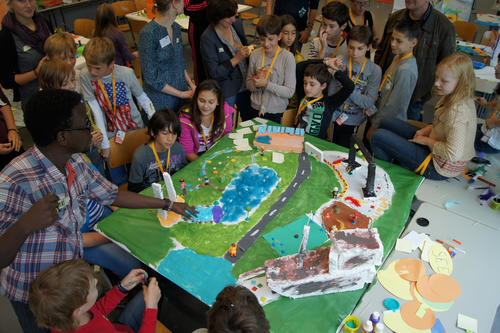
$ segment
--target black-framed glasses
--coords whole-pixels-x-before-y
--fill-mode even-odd
[[[90,120],[87,119],[86,125],[85,127],[75,128],[67,128],[60,130],[63,131],[73,131],[88,130],[90,133],[92,129],[92,126]]]

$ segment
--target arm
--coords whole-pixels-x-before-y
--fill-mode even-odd
[[[155,112],[155,109],[151,101],[147,95],[147,94],[143,92],[142,94],[137,97],[136,97],[138,102],[142,108],[147,114],[148,115],[148,119],[150,119]]]
[[[219,61],[218,52],[219,48],[222,47],[226,53],[226,51],[222,45],[213,40],[215,37],[209,29],[202,35],[201,42],[201,52],[204,63],[210,77],[211,78],[219,81],[229,77],[238,63],[242,61],[250,55],[248,47],[242,47],[234,57],[222,62]]]
[[[454,26],[450,21],[446,20],[446,21],[441,23],[447,25],[446,30],[442,36],[440,36],[440,41],[438,53],[436,63],[439,63],[441,60],[454,53],[456,49],[456,34]]]
[[[89,247],[91,247],[107,243],[110,241],[105,237],[97,232],[84,232],[86,233],[82,233],[82,237],[83,245],[84,248]]]
[[[143,294],[145,306],[145,309],[143,314],[141,326],[138,333],[146,333],[153,332],[155,328],[156,322],[158,303],[161,298],[161,292],[157,281],[154,277],[150,279],[148,286],[143,285]]]
[[[328,105],[328,110],[334,110],[341,106],[348,97],[350,96],[354,89],[354,84],[344,71],[335,71],[334,78],[340,82],[342,86],[341,90],[334,94],[326,97],[326,105]]]
[[[136,55],[132,54],[129,49],[124,37],[123,33],[120,30],[116,29],[113,34],[114,38],[116,38],[115,48],[118,45],[116,52],[121,54],[122,58],[130,62],[136,58]]]
[[[309,39],[311,32],[313,28],[314,22],[317,12],[317,4],[315,9],[311,8],[310,7],[309,13],[307,26],[305,30],[301,31],[297,37],[298,38],[300,43],[306,43]]]
[[[87,102],[92,112],[92,114],[94,118],[95,123],[105,138],[102,141],[101,146],[103,158],[107,151],[108,153],[110,148],[109,140],[106,133],[107,133],[106,128],[104,116],[104,113],[100,107],[96,99],[94,99]],[[109,158],[109,153],[108,156],[107,158]]]
[[[413,71],[401,68],[396,74],[393,79],[392,88],[388,93],[387,102],[379,111],[381,114],[394,116],[402,112],[406,112],[409,104],[417,81],[418,73]]]
[[[275,83],[269,81],[265,89],[270,92],[280,97],[286,98],[290,99],[293,95],[295,91],[296,80],[295,73],[296,66],[294,57],[290,52],[285,53],[284,66],[285,73],[283,85]]]
[[[149,120],[155,112],[155,109],[151,101],[148,96],[144,93],[143,89],[134,73],[133,69],[127,68],[126,70],[128,85],[132,94],[137,100],[139,104],[146,113]]]
[[[6,104],[6,105],[0,108],[2,114],[5,121],[8,132],[8,139],[11,146],[14,150],[19,151],[22,145],[22,140],[17,129],[13,115],[10,105]],[[3,92],[0,91],[0,92],[3,96]]]
[[[258,56],[257,58],[257,53],[254,51],[250,56],[249,66],[247,72],[246,83],[246,87],[250,90],[248,91],[254,92],[258,90],[258,89],[255,85],[253,78],[257,73],[256,63]],[[261,52],[259,56],[262,56]],[[262,49],[260,51],[264,52]]]
[[[183,147],[188,161],[192,161],[198,157],[197,154],[198,150],[196,146],[197,146],[195,142],[196,138],[196,130],[191,127],[195,125],[186,117],[181,114],[180,118],[181,130],[181,134],[179,137],[179,141]],[[193,130],[195,131],[194,136],[193,135]],[[197,156],[194,158],[192,157]]]
[[[273,14],[274,0],[268,0],[266,4],[266,15],[270,15]]]
[[[445,141],[437,141],[429,136],[430,137],[425,137],[425,144],[431,149],[432,153],[437,155],[447,160],[452,161],[459,161],[458,156],[462,156],[465,144],[465,140],[467,129],[467,123],[461,119],[455,116],[452,126],[447,126],[445,136]]]
[[[353,91],[350,97],[350,101],[357,106],[364,109],[368,108],[373,106],[376,100],[378,93],[378,89],[380,85],[381,75],[381,69],[376,64],[374,68],[370,74],[367,79],[368,84],[363,94],[356,90]]]

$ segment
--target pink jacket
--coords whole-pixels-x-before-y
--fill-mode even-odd
[[[179,138],[180,143],[183,145],[186,155],[197,153],[200,147],[198,136],[198,131],[196,127],[190,118],[189,114],[181,113],[179,118],[181,125],[181,134]],[[219,129],[215,134],[215,140],[211,143],[213,144],[225,135],[232,131],[233,120],[232,115],[235,109],[226,103],[224,105],[225,122],[221,132]]]

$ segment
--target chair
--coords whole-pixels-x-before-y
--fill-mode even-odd
[[[145,9],[147,5],[146,4],[146,0],[134,0],[135,5],[137,10],[141,10]]]
[[[297,111],[296,109],[288,109],[284,112],[281,123],[282,126],[293,127],[295,126],[295,119]]]
[[[457,34],[459,38],[463,39],[464,41],[468,41],[473,42],[476,33],[478,29],[477,25],[473,23],[469,22],[461,21],[456,21],[453,23]]]
[[[75,19],[73,24],[74,34],[79,35],[90,38],[93,36],[95,25],[95,21],[91,19]]]
[[[141,30],[148,22],[144,20],[128,19],[132,32],[137,35],[138,35]]]
[[[130,31],[130,32],[135,43],[135,37],[130,24],[128,20],[125,16],[127,14],[132,13],[137,11],[135,4],[133,1],[117,1],[112,3],[111,4],[115,13],[118,22],[119,22],[124,19],[125,19],[127,23],[123,24],[119,24],[118,28],[122,31],[125,32]]]
[[[122,144],[118,144],[114,141],[114,137],[109,139],[110,147],[110,153],[109,166],[111,170],[113,181],[121,189],[127,189],[128,185],[128,166],[132,161],[133,154],[137,147],[149,141],[150,137],[147,133],[147,128],[128,131]]]

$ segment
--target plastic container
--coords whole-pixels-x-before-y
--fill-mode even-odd
[[[343,332],[348,333],[354,333],[358,332],[359,329],[361,325],[361,324],[360,320],[355,316],[351,315],[347,317],[346,317],[345,321],[344,328]]]
[[[363,324],[362,329],[362,333],[373,333],[373,323],[369,320],[368,320]]]

